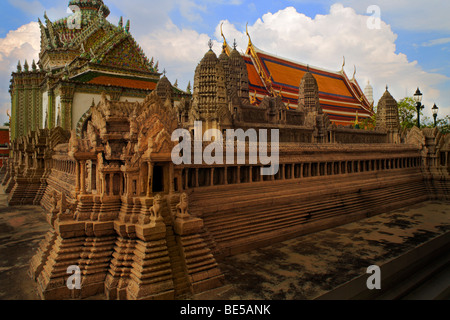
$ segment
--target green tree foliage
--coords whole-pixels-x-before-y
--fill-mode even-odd
[[[417,113],[416,104],[413,98],[411,97],[406,97],[398,102],[398,108],[400,125],[402,129],[409,129],[413,127],[417,124]],[[422,110],[421,112],[421,117],[422,115]]]
[[[402,129],[409,129],[417,125],[417,114],[416,103],[412,97],[408,97],[403,99],[398,102],[398,107],[400,124]],[[450,133],[450,116],[446,115],[445,117],[437,119],[437,128],[444,134]],[[421,127],[425,127],[434,128],[434,119],[426,116],[423,116],[423,112],[421,110],[420,115],[421,123]]]
[[[368,130],[372,130],[375,128],[376,124],[376,113],[374,113],[371,117],[365,118],[364,119],[360,121],[359,126],[360,129]]]
[[[444,118],[438,119],[437,120],[437,126],[440,131],[444,134],[449,134],[450,132],[450,115],[446,115]]]
[[[446,115],[445,117],[441,118],[438,117],[436,123],[436,127],[442,132],[440,133],[446,134],[450,133],[450,115]],[[423,121],[423,127],[433,128],[434,126],[434,119],[427,117],[425,117]]]

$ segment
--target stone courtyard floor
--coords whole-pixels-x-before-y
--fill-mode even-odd
[[[450,202],[428,201],[417,205],[383,214],[334,228],[296,238],[249,252],[226,258],[221,263],[221,268],[230,284],[229,286],[204,295],[199,295],[199,299],[205,298],[231,300],[237,299],[252,300],[293,300],[314,299],[359,276],[368,276],[367,268],[372,265],[382,266],[386,262],[398,257],[424,243],[450,232]],[[446,282],[450,288],[450,277]]]
[[[4,192],[0,185],[0,299],[15,300],[35,300],[39,299],[34,283],[28,274],[30,261],[41,241],[50,227],[46,220],[42,209],[37,206],[8,207],[7,202],[7,196]]]
[[[224,259],[220,262],[220,266],[225,275],[227,283],[224,287],[204,294],[197,295],[195,299],[245,300],[300,299],[312,299],[355,277],[365,274],[368,266],[381,264],[445,233],[450,232],[450,202],[430,201],[327,230],[293,239]],[[34,282],[28,275],[29,262],[49,226],[40,207],[32,206],[8,207],[6,203],[7,198],[0,186],[0,300],[39,300]]]

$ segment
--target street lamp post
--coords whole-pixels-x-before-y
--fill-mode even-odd
[[[434,127],[438,126],[437,125],[437,121],[438,109],[439,109],[436,105],[435,103],[432,109],[432,113],[434,118]]]
[[[417,126],[420,130],[420,112],[424,107],[421,102],[423,96],[418,87],[417,90],[415,94],[414,95],[414,101],[416,102],[417,116]]]

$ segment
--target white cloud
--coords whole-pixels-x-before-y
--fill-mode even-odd
[[[179,84],[179,88],[185,90],[189,81],[193,84],[194,71],[197,65],[204,55],[208,50],[207,44],[209,40],[209,36],[205,34],[200,34],[193,30],[179,28],[170,21],[168,21],[163,29],[155,30],[144,36],[139,37],[137,40],[148,55],[159,61],[160,72],[165,68],[167,72],[167,76],[173,84],[177,78]],[[217,53],[221,45],[218,41],[213,41],[213,49]]]
[[[435,39],[422,43],[422,46],[426,47],[430,47],[432,46],[445,44],[450,43],[450,37],[446,37],[448,38],[443,38]]]
[[[11,31],[7,34],[5,38],[0,38],[0,58],[9,57],[11,56],[21,58],[25,57],[12,53],[19,48],[21,48],[25,45],[30,45],[30,52],[24,52],[24,54],[29,53],[33,54],[40,49],[40,34],[39,27],[37,22],[32,22],[22,26],[17,29],[18,30]]]
[[[0,125],[7,121],[6,111],[10,109],[10,96],[8,92],[9,88],[11,72],[15,71],[18,62],[20,59],[22,67],[26,59],[31,68],[33,58],[37,63],[40,46],[40,33],[38,23],[32,22],[18,28],[17,30],[10,31],[4,38],[0,38]]]

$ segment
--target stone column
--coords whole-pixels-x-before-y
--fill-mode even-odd
[[[113,177],[114,179],[114,173],[110,173],[109,177],[110,181],[109,190],[109,195],[112,195],[110,196],[114,195],[113,180],[114,182]],[[137,194],[139,194],[138,191]]]
[[[214,186],[214,174],[215,168],[211,168],[210,171],[210,186]]]
[[[174,193],[175,192],[174,181],[174,169],[173,164],[174,163],[170,162],[169,169],[169,179],[170,179],[169,183],[169,187],[170,193]]]
[[[80,166],[79,161],[76,161],[76,165],[75,174],[76,177],[75,182],[76,182],[75,186],[75,190],[76,194],[78,194],[80,190]]]
[[[199,175],[199,169],[197,168],[195,168],[195,187],[199,187],[199,179],[198,181]]]
[[[128,196],[132,196],[133,195],[132,192],[132,180],[129,173],[127,173],[126,176],[126,192]],[[105,179],[106,181],[106,176],[104,177]]]
[[[100,195],[104,195],[105,191],[105,189],[104,174],[101,172],[99,172],[99,190],[98,190]]]
[[[86,179],[85,175],[86,171],[86,162],[87,161],[83,160],[81,162],[81,193],[82,195],[86,194]]]
[[[149,161],[148,164],[148,170],[147,193],[147,197],[150,197],[153,190],[152,189],[153,183],[152,185],[153,169],[154,167],[152,162]]]

